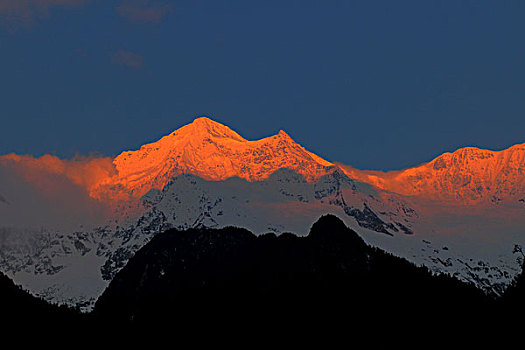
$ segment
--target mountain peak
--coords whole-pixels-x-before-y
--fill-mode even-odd
[[[226,126],[209,118],[209,117],[204,116],[200,116],[200,117],[195,118],[192,123],[189,124],[193,126],[193,127],[198,128],[210,129],[219,128],[227,128]]]
[[[228,127],[205,116],[201,116],[193,120],[193,122],[184,126],[181,128],[175,131],[170,135],[176,136],[180,136],[185,135],[189,136],[193,138],[205,138],[207,137],[224,138],[232,139],[241,142],[246,142],[246,140],[237,133]]]
[[[283,130],[279,130],[278,135],[279,136],[283,138],[291,139],[291,137]]]
[[[201,116],[196,118],[195,118],[191,124],[195,127],[208,129],[209,128],[220,127],[224,127],[224,125],[213,120],[205,116]]]
[[[235,176],[250,181],[258,181],[268,179],[270,175],[280,169],[287,168],[300,174],[307,181],[314,181],[332,171],[334,165],[308,151],[298,144],[285,132],[281,130],[277,135],[253,141],[247,140],[228,127],[205,116],[197,117],[192,123],[184,126],[155,142],[144,145],[138,150],[124,152],[113,160],[118,174],[102,183],[101,191],[108,188],[124,192],[123,196],[140,197],[153,188],[161,189],[176,176],[183,174],[192,174],[208,180],[220,181]]]

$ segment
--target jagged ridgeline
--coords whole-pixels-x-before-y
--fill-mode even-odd
[[[494,310],[494,301],[476,288],[445,275],[435,276],[424,267],[417,267],[407,261],[366,245],[362,239],[335,216],[327,215],[320,218],[312,227],[308,236],[300,237],[287,233],[277,236],[273,233],[259,236],[240,228],[172,230],[158,235],[139,251],[115,277],[95,305],[94,315],[99,319],[114,322],[156,324],[175,323],[181,325],[194,322],[220,324],[227,321],[246,324],[256,324],[266,321],[291,324],[341,318],[346,323],[350,318],[363,317],[370,319],[386,316],[405,320],[419,315],[424,317],[451,316],[469,317]]]

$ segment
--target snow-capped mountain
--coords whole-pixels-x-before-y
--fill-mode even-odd
[[[309,183],[301,176],[284,168],[274,173],[265,181],[249,182],[235,177],[221,182],[207,181],[192,175],[178,176],[161,190],[152,190],[142,198],[150,210],[142,217],[143,223],[152,223],[154,227],[175,228],[241,226],[257,233],[290,231],[302,235],[308,231],[315,218],[325,213],[333,213],[362,235],[367,242],[403,257],[417,264],[425,265],[436,272],[445,272],[472,283],[488,292],[499,294],[513,276],[521,270],[512,253],[513,243],[523,243],[523,238],[512,234],[514,228],[525,226],[525,221],[517,222],[510,227],[498,222],[488,222],[478,218],[491,216],[485,212],[474,217],[478,222],[468,224],[471,230],[479,230],[479,233],[470,231],[465,235],[457,232],[440,234],[442,228],[439,221],[433,221],[434,217],[426,215],[427,208],[408,197],[385,191],[361,182],[351,179],[338,169],[322,177],[316,183]],[[487,249],[484,226],[491,228],[500,227],[500,242]]]
[[[82,304],[88,309],[112,278],[126,263],[129,258],[156,234],[169,228],[210,227],[222,227],[231,225],[248,228],[257,233],[277,232],[294,232],[301,235],[306,234],[314,221],[326,212],[335,213],[349,223],[364,230],[387,236],[412,234],[412,226],[418,215],[401,199],[362,183],[356,183],[340,171],[333,171],[313,183],[306,181],[303,176],[288,169],[280,169],[262,181],[248,181],[236,177],[221,181],[209,181],[188,173],[173,178],[162,190],[151,189],[142,199],[145,212],[136,221],[125,226],[110,225],[85,232],[62,233],[45,231],[21,233],[15,230],[4,230],[0,260],[0,268],[34,293],[55,301]]]
[[[79,305],[88,311],[116,273],[125,265],[129,258],[156,234],[170,228],[241,226],[255,233],[288,232],[304,235],[321,215],[331,212],[342,219],[369,243],[428,267],[437,272],[447,272],[491,292],[499,293],[520,269],[512,254],[513,244],[525,243],[520,231],[525,225],[521,207],[502,205],[465,208],[463,199],[478,200],[495,196],[518,199],[522,184],[520,146],[504,156],[497,152],[465,150],[447,154],[427,164],[406,171],[385,173],[362,171],[328,162],[303,148],[284,132],[256,141],[248,141],[229,128],[203,116],[155,142],[142,146],[139,150],[124,152],[112,160],[65,161],[53,158],[0,157],[0,178],[6,186],[0,189],[0,228],[0,269],[28,290],[49,300]],[[60,223],[78,203],[100,203],[101,213],[84,218],[75,211],[75,221],[66,227],[50,223],[48,211],[55,199],[74,193],[52,217]],[[46,217],[47,222],[29,221],[25,228],[23,217],[10,222],[17,212],[33,217]],[[478,191],[482,176],[489,178]],[[16,175],[9,171],[10,166],[17,170]],[[508,217],[514,218],[508,222],[501,221]]]
[[[431,199],[466,204],[471,204],[481,202],[499,202],[503,200],[518,201],[525,206],[525,144],[519,144],[501,151],[493,151],[470,147],[462,148],[452,153],[445,153],[431,161],[419,166],[399,171],[384,172],[376,171],[361,171],[345,165],[339,164],[348,176],[363,182],[369,183],[382,189],[409,196],[417,196]]]
[[[302,175],[309,181],[313,181],[332,170],[334,165],[308,151],[292,140],[290,136],[282,130],[276,135],[255,141],[248,141],[229,128],[206,117],[201,117],[155,142],[142,146],[139,150],[123,152],[113,160],[116,170],[116,175],[107,179],[91,189],[92,195],[103,198],[115,189],[125,190],[138,199],[152,188],[161,189],[172,179],[179,174],[192,174],[208,180],[223,180],[236,176],[252,182],[265,179],[278,169],[285,168],[291,169]]]

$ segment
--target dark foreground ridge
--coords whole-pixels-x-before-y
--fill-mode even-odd
[[[416,266],[405,260],[368,246],[358,235],[335,216],[327,215],[319,219],[313,226],[308,236],[300,237],[291,234],[255,236],[247,230],[231,227],[220,229],[192,229],[185,231],[171,230],[157,236],[137,253],[116,276],[96,304],[94,315],[97,319],[118,323],[154,325],[224,325],[253,327],[269,324],[282,327],[317,325],[321,327],[340,320],[345,324],[351,321],[370,322],[407,322],[407,328],[426,320],[446,319],[450,322],[473,320],[482,313],[485,319],[495,308],[495,302],[472,285],[468,285],[448,276],[434,276],[428,269]]]
[[[86,325],[89,320],[77,310],[64,306],[59,306],[48,303],[42,299],[33,296],[14,284],[12,280],[0,272],[0,306],[3,328],[5,330],[5,326],[22,331],[27,331],[32,333],[37,329],[48,330],[54,328],[58,330],[63,330],[68,327],[73,325],[78,326]]]
[[[98,301],[92,314],[84,315],[75,310],[48,304],[30,295],[16,286],[6,277],[0,274],[0,304],[3,320],[9,320],[10,327],[25,330],[49,330],[71,335],[82,334],[120,334],[114,330],[170,328],[174,333],[216,331],[226,334],[245,330],[252,332],[267,329],[324,331],[335,327],[346,329],[357,322],[362,326],[400,329],[427,328],[431,325],[458,330],[474,325],[484,328],[512,319],[509,315],[522,315],[525,308],[524,275],[520,275],[501,300],[494,300],[473,286],[446,275],[434,275],[425,267],[417,267],[405,260],[368,246],[359,236],[335,216],[327,215],[319,219],[305,238],[288,233],[257,236],[241,228],[171,230],[158,235],[139,251],[115,277]]]

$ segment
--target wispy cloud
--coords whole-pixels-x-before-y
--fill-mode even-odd
[[[44,155],[37,158],[27,155],[8,154],[0,156],[0,165],[5,165],[9,163],[16,164],[23,167],[26,171],[24,173],[28,180],[38,183],[40,176],[44,173],[59,175],[63,176],[70,180],[73,184],[80,186],[88,190],[101,181],[115,174],[115,170],[111,157],[95,156],[87,156],[89,157],[78,156],[72,159],[61,159],[53,155]]]
[[[49,16],[50,12],[53,8],[80,6],[93,0],[0,0],[0,25],[5,25],[14,29],[23,26],[27,26],[37,21]],[[169,2],[162,0],[117,0],[116,10],[119,15],[135,23],[151,23],[156,24],[161,22],[167,15],[173,11],[173,6]]]
[[[106,179],[114,175],[116,171],[111,158],[94,156],[90,157],[78,157],[67,160],[49,154],[38,158],[11,154],[0,157],[0,203],[2,207],[0,211],[0,226],[39,227],[46,227],[50,229],[59,229],[70,230],[78,228],[79,224],[102,224],[110,211],[107,203],[99,201],[92,193],[93,188]]]
[[[140,23],[160,23],[166,15],[172,12],[173,9],[172,5],[165,2],[146,0],[123,0],[121,4],[116,7],[117,13],[133,22]]]
[[[133,68],[139,68],[143,66],[144,60],[142,56],[137,54],[130,51],[122,50],[111,53],[111,62],[115,64],[121,65]]]
[[[81,5],[91,0],[0,0],[0,24],[7,25],[13,27],[30,24],[37,19],[48,16],[51,9],[55,7],[64,7]]]

